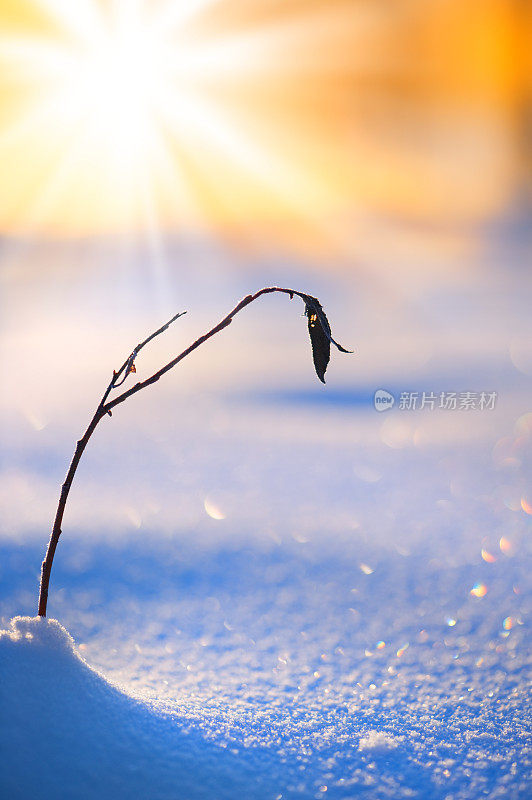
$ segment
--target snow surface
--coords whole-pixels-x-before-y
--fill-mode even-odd
[[[0,737],[3,767],[0,773],[0,788],[4,798],[54,798],[173,797],[230,797],[241,796],[272,797],[267,768],[254,773],[247,763],[226,748],[215,747],[177,718],[124,694],[88,666],[75,651],[73,639],[57,621],[17,616],[12,620],[10,630],[0,632],[0,661],[2,668],[1,698],[2,726]]]
[[[190,470],[218,476],[216,500],[226,519],[211,519],[202,508],[204,522],[156,535],[144,526],[108,543],[97,533],[62,539],[51,590],[50,608],[72,632],[79,650],[56,621],[15,620],[15,632],[0,638],[2,680],[2,751],[11,769],[2,771],[0,783],[10,797],[125,797],[136,791],[146,797],[343,798],[527,798],[532,784],[532,711],[530,701],[531,540],[529,515],[515,505],[529,468],[532,417],[523,417],[501,451],[520,455],[520,464],[496,465],[485,442],[395,448],[337,440],[320,442],[320,458],[315,459],[316,440],[295,445],[292,439],[240,441],[237,427],[225,432],[232,448],[214,452],[201,440],[187,453]],[[1,554],[5,613],[33,607],[41,547],[29,541],[23,546],[6,543]],[[247,513],[238,514],[239,491]],[[78,654],[102,673],[93,672]],[[331,435],[333,419],[324,428]]]
[[[532,462],[530,278],[518,264],[469,272],[445,267],[436,280],[425,265],[412,277],[396,264],[350,282],[271,265],[266,277],[232,273],[226,263],[209,270],[193,257],[162,292],[168,307],[154,309],[147,286],[139,288],[128,263],[120,284],[114,260],[103,289],[90,269],[91,283],[54,284],[45,269],[29,300],[25,280],[10,289],[2,373],[11,377],[1,398],[2,456],[0,467],[0,610],[6,630],[0,639],[0,794],[9,798],[221,798],[419,800],[529,799],[532,789],[531,621],[532,617]],[[321,298],[340,342],[357,348],[357,356],[333,355],[326,388],[313,375],[302,310],[282,297],[258,306],[176,371],[102,422],[83,458],[63,525],[50,588],[49,613],[71,632],[75,645],[58,623],[11,617],[35,614],[39,569],[58,493],[76,439],[110,374],[140,335],[183,307],[191,312],[137,364],[138,376],[204,331],[240,296],[271,281],[295,285]],[[500,398],[494,412],[392,411],[377,415],[370,402],[376,390],[497,390]],[[71,376],[81,357],[84,370]]]

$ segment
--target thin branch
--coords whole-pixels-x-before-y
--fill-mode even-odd
[[[138,382],[132,387],[101,407],[106,414],[112,409],[133,395],[150,385],[158,381],[165,373],[169,371],[198,347],[214,335],[222,330],[230,324],[237,313],[262,295],[276,292],[288,294],[292,298],[295,294],[305,301],[309,296],[295,290],[276,287],[266,287],[252,295],[248,295],[241,300],[220,322],[204,335],[200,337],[185,350],[152,375],[143,381]]]
[[[117,380],[123,375],[119,385],[127,378],[134,360],[138,353],[151,341],[157,336],[166,331],[171,324],[186,312],[178,312],[168,322],[150,335],[136,346],[117,372],[113,371],[113,376],[84,435],[78,442],[65,481],[62,486],[54,523],[47,549],[41,568],[41,574],[38,609],[38,616],[46,616],[49,583],[54,556],[61,533],[61,527],[67,500],[74,477],[82,455],[89,440],[101,419],[110,411],[104,410],[104,404],[112,390],[117,387]]]
[[[101,408],[112,390],[117,388],[122,385],[130,373],[135,359],[140,351],[151,341],[162,333],[166,331],[172,323],[188,312],[184,311],[176,314],[165,324],[151,334],[144,340],[136,346],[117,372],[113,372],[113,376],[109,385],[100,403]],[[123,375],[122,380],[118,380]]]
[[[124,362],[118,371],[114,372],[111,380],[84,434],[77,444],[65,481],[62,486],[54,523],[45,558],[42,564],[38,611],[39,616],[46,616],[49,583],[52,565],[56,549],[61,533],[61,527],[67,500],[76,471],[85,448],[101,419],[107,414],[111,415],[112,409],[141,390],[154,383],[207,340],[228,326],[236,314],[261,296],[275,292],[288,294],[291,300],[296,294],[305,304],[305,312],[309,319],[309,329],[316,371],[320,380],[324,381],[324,374],[328,363],[331,342],[344,352],[348,352],[332,339],[329,323],[318,300],[311,296],[295,290],[277,287],[266,287],[255,293],[246,296],[213,328],[194,342],[181,353],[144,381],[139,382],[113,399],[108,401],[109,395],[113,390],[122,385],[132,370],[135,359],[143,348],[156,337],[168,329],[171,324],[186,312],[180,312],[175,315],[165,324],[137,345]]]

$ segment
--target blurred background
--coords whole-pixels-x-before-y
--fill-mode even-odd
[[[181,308],[190,312],[137,363],[143,377],[227,312],[239,296],[273,282],[319,295],[340,341],[357,349],[354,357],[334,354],[327,391],[314,380],[303,322],[284,297],[267,297],[144,397],[138,397],[98,434],[101,448],[119,451],[144,426],[152,439],[182,426],[174,404],[224,403],[227,425],[245,424],[261,435],[273,436],[268,419],[285,419],[284,436],[305,438],[311,434],[304,416],[326,406],[328,425],[310,425],[326,437],[341,417],[343,430],[362,430],[380,444],[388,436],[404,445],[417,441],[493,436],[495,419],[502,437],[528,408],[532,368],[530,308],[530,8],[519,0],[396,0],[300,0],[112,2],[93,0],[72,4],[58,0],[5,0],[0,11],[0,272],[2,284],[2,385],[4,533],[18,537],[23,529],[46,529],[70,449],[111,373],[138,340]],[[372,410],[372,394],[376,390],[498,391],[498,404],[493,413],[391,413],[385,421]],[[193,429],[209,429],[211,415],[201,413],[190,422]],[[54,446],[58,463],[34,456]]]
[[[137,359],[137,377],[146,377],[222,317],[242,295],[269,284],[292,287],[320,297],[336,336],[354,355],[333,354],[326,388],[314,376],[302,305],[283,296],[266,296],[158,384],[132,399],[101,425],[84,458],[64,524],[72,543],[101,537],[107,542],[165,536],[203,544],[335,540],[351,553],[365,541],[408,547],[425,542],[451,506],[475,495],[515,528],[514,553],[530,519],[530,382],[532,371],[530,188],[530,7],[519,0],[282,0],[108,1],[3,0],[0,15],[0,278],[2,285],[0,535],[7,546],[6,576],[18,563],[24,576],[6,582],[5,612],[31,611],[40,558],[71,452],[111,375],[136,343],[180,309],[189,312]],[[404,392],[497,392],[492,410],[400,409],[399,396]],[[461,537],[465,562],[481,560],[482,538],[501,525],[480,532],[470,507],[473,538]],[[377,388],[393,392],[397,405],[383,415],[376,412],[372,398]],[[457,557],[457,543],[446,521],[449,556]]]
[[[531,75],[531,8],[524,0],[3,0],[0,8],[0,371],[0,615],[35,614],[40,564],[69,459],[112,374],[136,344],[179,310],[189,311],[137,358],[135,379],[145,378],[223,317],[242,296],[270,284],[302,290],[321,299],[336,339],[355,354],[333,352],[325,387],[314,374],[302,303],[282,295],[264,296],[175,370],[103,419],[85,454],[72,490],[51,580],[49,613],[67,625],[88,661],[129,688],[171,698],[217,739],[267,741],[319,766],[306,773],[315,798],[360,767],[367,785],[376,778],[350,740],[372,725],[408,742],[387,771],[391,798],[433,779],[433,797],[482,795],[500,779],[503,794],[526,784],[526,742],[520,724],[530,666],[532,474]],[[401,408],[402,393],[476,393],[477,408]],[[427,709],[446,720],[462,716],[439,737],[426,723]],[[373,396],[380,388],[395,396],[394,408],[377,413]],[[478,408],[481,392],[497,395],[492,408]],[[406,779],[396,777],[403,757],[410,765]]]

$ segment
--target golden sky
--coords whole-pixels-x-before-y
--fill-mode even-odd
[[[137,231],[221,230],[239,235],[258,230],[304,237],[348,231],[352,214],[398,215],[424,222],[468,224],[497,213],[509,203],[525,168],[528,32],[525,3],[516,0],[153,0],[1,0],[0,21],[0,233],[61,236]]]

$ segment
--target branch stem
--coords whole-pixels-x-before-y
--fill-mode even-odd
[[[215,326],[205,334],[200,337],[181,353],[145,380],[137,383],[129,389],[104,405],[103,409],[106,413],[136,393],[159,380],[163,375],[174,367],[182,360],[215,334],[221,331],[231,323],[235,315],[244,308],[262,295],[275,292],[285,293],[291,296],[297,295],[304,298],[303,294],[294,290],[277,287],[267,287],[262,289],[254,294],[246,296]]]
[[[105,412],[104,413],[99,406],[96,412],[83,436],[78,442],[65,481],[62,486],[54,523],[45,558],[42,563],[38,610],[38,616],[46,617],[48,592],[51,570],[56,548],[61,534],[61,527],[64,513],[72,482],[82,455],[91,436]]]
[[[181,353],[145,380],[137,383],[110,401],[107,400],[112,391],[122,384],[129,374],[134,361],[141,349],[170,326],[183,312],[178,313],[164,325],[136,346],[117,372],[113,372],[111,380],[84,434],[77,444],[65,481],[62,486],[53,527],[44,560],[42,564],[38,608],[38,614],[42,617],[46,617],[50,576],[55,553],[61,533],[61,528],[66,505],[74,477],[85,448],[101,419],[107,414],[111,415],[111,410],[139,391],[154,383],[207,340],[228,326],[238,312],[263,295],[275,292],[299,296],[306,303],[308,296],[295,290],[277,287],[266,287],[255,293],[246,296],[213,328],[194,342]]]

